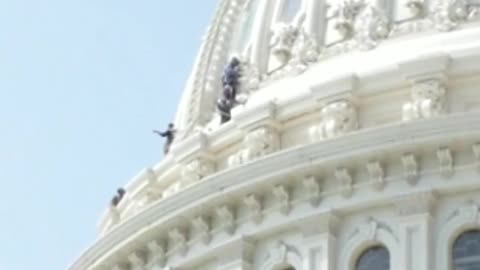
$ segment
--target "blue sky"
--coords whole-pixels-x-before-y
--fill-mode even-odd
[[[95,238],[97,221],[117,187],[126,183],[143,168],[157,163],[161,158],[163,140],[151,134],[152,128],[163,128],[172,118],[201,40],[217,4],[217,0],[141,0],[0,0],[0,182],[2,186],[0,197],[0,270],[50,270],[65,269]]]

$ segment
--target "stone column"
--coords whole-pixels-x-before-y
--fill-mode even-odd
[[[396,199],[396,206],[398,210],[399,217],[397,222],[399,230],[399,234],[402,253],[400,257],[399,265],[396,269],[421,270],[428,270],[432,269],[433,250],[432,247],[432,220],[431,209],[436,197],[434,192],[421,192],[400,197]]]
[[[268,68],[269,43],[269,39],[271,31],[271,25],[275,0],[260,0],[259,6],[258,6],[255,17],[252,30],[253,35],[252,42],[252,50],[250,62],[259,69],[260,74],[265,74]]]
[[[327,24],[326,21],[326,1],[314,0],[304,0],[303,6],[305,6],[304,11],[305,9],[305,18],[304,27],[306,34],[313,38],[320,46],[324,44],[325,37]]]
[[[304,251],[303,253],[307,255],[303,270],[336,270],[335,259],[336,240],[335,231],[335,227],[338,223],[338,219],[337,216],[331,213],[326,213],[318,217],[313,218],[309,221],[302,220],[300,227],[304,236],[303,245]]]
[[[275,4],[274,5],[274,11],[272,17],[272,25],[274,25],[279,22],[282,14],[282,12],[285,7],[286,1],[289,1],[287,0],[276,0]]]

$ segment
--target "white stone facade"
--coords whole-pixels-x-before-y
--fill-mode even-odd
[[[162,269],[283,270],[362,270],[359,263],[366,251],[379,247],[388,252],[389,270],[454,270],[454,244],[465,233],[480,229],[480,20],[476,20],[480,2],[475,0],[363,0],[328,1],[318,0],[258,0],[248,47],[240,55],[247,69],[242,80],[246,102],[234,108],[231,121],[219,126],[213,103],[219,93],[221,69],[230,55],[229,44],[239,17],[255,0],[223,0],[206,37],[181,103],[177,117],[178,136],[168,155],[157,165],[142,172],[126,186],[126,196],[117,207],[107,210],[99,223],[100,238],[71,265],[70,270],[158,270]],[[282,20],[281,11],[289,1],[302,1],[291,22]]]

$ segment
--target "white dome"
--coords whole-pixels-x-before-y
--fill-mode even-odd
[[[222,0],[207,32],[180,104],[176,119],[178,134],[169,154],[157,166],[143,170],[126,188],[127,194],[118,206],[108,209],[99,224],[101,238],[72,265],[71,270],[102,269],[143,270],[171,268],[190,269],[286,270],[291,268],[310,270],[360,270],[365,269],[422,270],[477,269],[480,264],[480,183],[479,179],[480,157],[480,31],[479,1],[470,0]],[[222,74],[233,55],[240,59],[240,78],[235,84],[236,95],[223,91]],[[233,97],[234,106],[221,121],[219,100]],[[376,261],[375,268],[367,264],[371,260]]]

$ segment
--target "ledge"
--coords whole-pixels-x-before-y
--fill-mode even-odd
[[[480,29],[474,28],[445,34],[445,36],[453,36],[465,42],[463,46],[459,48],[453,47],[453,44],[442,43],[441,47],[432,48],[431,52],[420,57],[403,55],[407,58],[396,57],[395,62],[382,65],[378,63],[365,66],[369,72],[365,73],[356,67],[345,69],[343,75],[320,81],[312,79],[313,73],[321,72],[317,68],[322,68],[322,63],[293,80],[306,80],[305,89],[301,88],[296,91],[291,91],[288,98],[265,102],[258,102],[235,111],[231,121],[212,131],[199,132],[173,145],[171,153],[152,169],[157,178],[156,187],[158,191],[174,183],[179,177],[181,167],[197,157],[206,157],[210,160],[219,152],[229,147],[240,147],[240,143],[246,132],[260,125],[272,126],[282,132],[288,131],[289,126],[282,126],[287,121],[306,114],[314,116],[316,111],[326,104],[338,99],[348,99],[354,103],[361,103],[362,99],[371,95],[383,94],[401,85],[408,86],[410,79],[420,78],[425,74],[429,76],[443,75],[448,71],[449,77],[472,74],[480,71],[479,52],[480,42],[473,42],[471,34],[480,34]],[[126,186],[128,197],[119,204],[118,211],[123,218],[126,209],[131,209],[129,198],[135,200],[145,195],[149,186],[145,174],[141,173]],[[107,210],[102,216],[98,225],[100,233],[106,233],[112,223],[110,212]],[[383,47],[367,53],[372,57],[379,57],[392,49]],[[421,69],[413,73],[408,69],[421,64]],[[350,59],[366,59],[351,55]],[[380,84],[384,88],[377,88]]]
[[[289,173],[308,169],[314,164],[323,164],[365,153],[377,153],[389,149],[404,151],[410,150],[419,144],[436,144],[446,140],[475,137],[480,135],[480,113],[449,115],[426,121],[419,121],[392,125],[360,131],[338,138],[282,151],[233,169],[224,171],[208,177],[201,182],[186,189],[173,196],[157,202],[145,210],[126,220],[96,242],[92,247],[88,249],[70,269],[75,270],[81,270],[86,269],[97,260],[113,252],[129,241],[125,236],[133,237],[161,224],[167,223],[180,214],[207,201],[222,198],[234,191],[256,183],[282,177]]]

